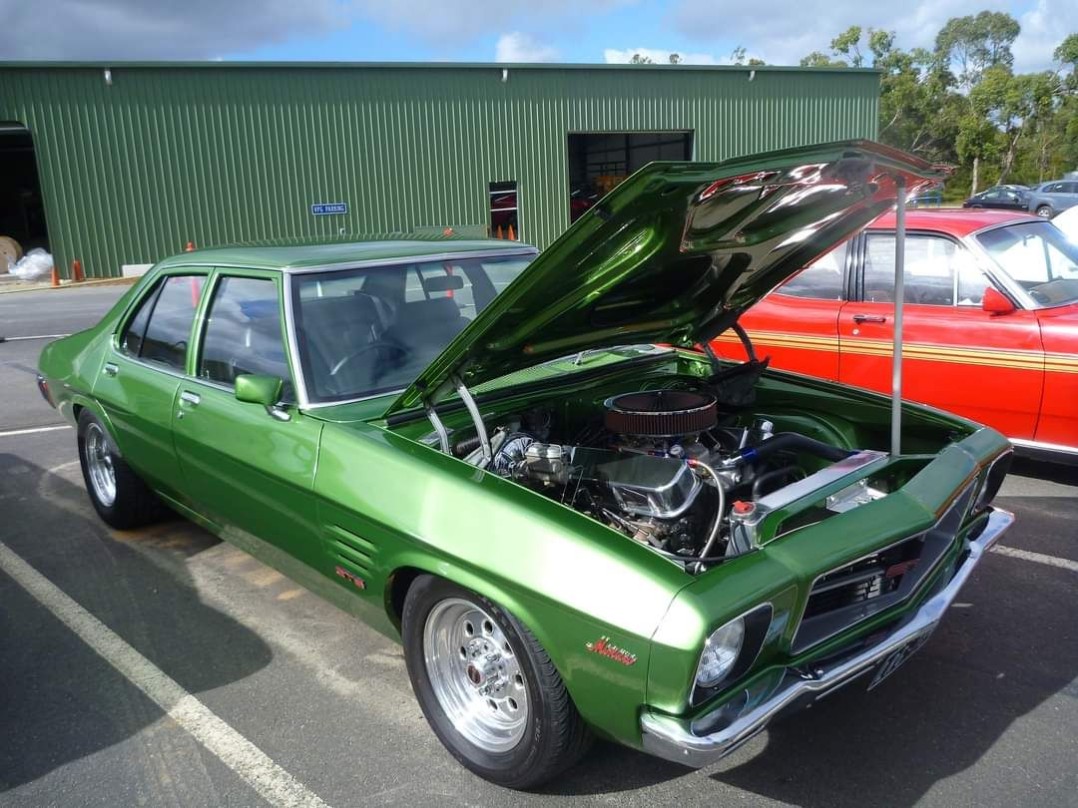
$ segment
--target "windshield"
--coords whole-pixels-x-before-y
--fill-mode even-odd
[[[1043,308],[1078,302],[1078,244],[1068,240],[1061,231],[1049,222],[1032,221],[1013,224],[987,231],[977,235],[977,240],[1001,269],[1025,289],[1038,308]]]
[[[299,355],[309,399],[313,404],[343,401],[404,389],[532,260],[532,254],[494,257],[465,257],[295,275],[292,284],[293,315]]]

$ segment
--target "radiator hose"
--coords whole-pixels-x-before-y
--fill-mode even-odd
[[[785,451],[803,452],[815,455],[823,459],[834,462],[847,458],[855,452],[830,445],[797,433],[778,433],[754,446],[746,447],[722,462],[722,467],[730,468],[764,459],[778,452]]]

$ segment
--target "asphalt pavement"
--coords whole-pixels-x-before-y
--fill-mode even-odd
[[[951,806],[1078,806],[1078,518],[1078,470],[1018,462],[998,502],[1019,516],[1001,551],[988,556],[929,643],[897,674],[870,693],[854,686],[776,724],[722,763],[697,772],[601,742],[582,763],[538,794],[520,794],[493,787],[462,770],[438,744],[413,699],[399,647],[275,571],[180,518],[134,533],[110,531],[95,515],[84,493],[72,430],[24,431],[62,423],[35,390],[33,370],[44,339],[8,340],[0,348],[0,562],[0,666],[0,806],[245,806],[526,805]],[[90,324],[125,291],[123,287],[0,294],[0,335],[11,338],[64,333]],[[294,791],[255,790],[236,772],[261,765]],[[193,699],[161,705],[161,682],[171,682]],[[125,670],[110,653],[121,646],[146,665]],[[140,675],[161,673],[150,687]],[[197,722],[208,713],[221,724]]]

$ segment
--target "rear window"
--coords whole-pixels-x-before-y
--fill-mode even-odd
[[[201,295],[204,275],[188,276],[169,276],[161,283],[156,291],[148,295],[121,337],[121,348],[125,353],[183,371],[195,312]]]
[[[292,279],[293,312],[300,359],[310,402],[319,403],[342,401],[405,389],[448,344],[527,266],[533,256],[466,257],[296,275]]]

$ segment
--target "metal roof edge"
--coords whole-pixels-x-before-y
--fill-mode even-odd
[[[844,74],[858,75],[883,73],[880,68],[859,68],[835,66],[766,65],[631,64],[621,63],[523,63],[434,61],[430,62],[296,61],[249,61],[241,60],[219,61],[108,61],[102,60],[78,61],[0,60],[0,69],[245,69],[416,69],[439,70],[571,70],[622,71],[635,70],[685,72],[786,72]]]

